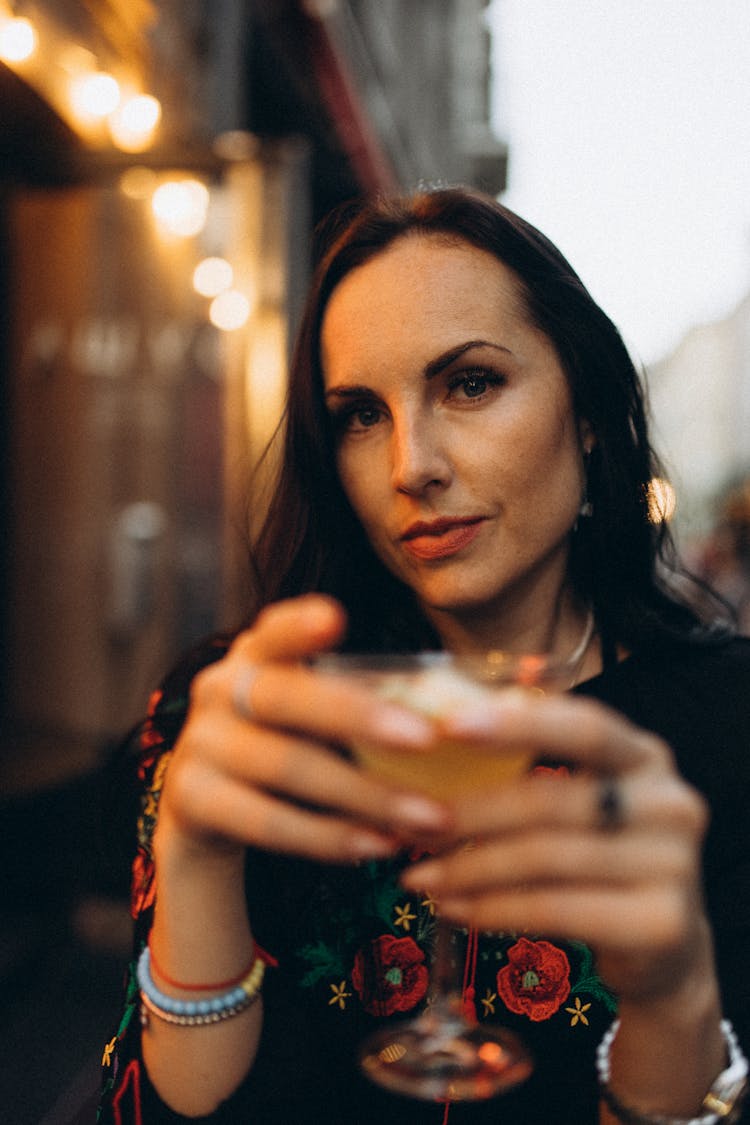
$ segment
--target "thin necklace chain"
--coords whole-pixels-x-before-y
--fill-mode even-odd
[[[583,632],[578,644],[568,659],[567,663],[573,666],[573,676],[567,690],[572,689],[576,684],[581,669],[582,663],[591,641],[594,631],[594,615],[593,610],[590,606],[587,616]]]

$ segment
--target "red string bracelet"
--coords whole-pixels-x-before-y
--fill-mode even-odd
[[[151,965],[163,982],[172,987],[187,991],[211,991],[220,992],[238,985],[247,977],[257,959],[265,959],[260,957],[260,951],[256,952],[247,966],[238,974],[232,978],[212,983],[187,983],[176,980],[165,973],[156,960],[149,940],[149,950]]]

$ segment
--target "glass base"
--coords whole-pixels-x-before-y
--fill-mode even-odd
[[[470,1025],[461,1018],[441,1016],[433,1009],[429,1009],[416,1019],[376,1033],[365,1042],[360,1053],[360,1064],[365,1075],[374,1082],[393,1092],[419,1099],[445,1101],[470,1101],[487,1099],[525,1080],[533,1070],[531,1058],[519,1038],[506,1029],[489,1025]]]

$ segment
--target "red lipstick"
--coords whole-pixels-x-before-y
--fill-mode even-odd
[[[484,521],[484,517],[468,517],[464,518],[443,518],[433,521],[420,521],[413,523],[401,537],[405,550],[417,559],[430,560],[445,558],[456,554],[475,539]]]

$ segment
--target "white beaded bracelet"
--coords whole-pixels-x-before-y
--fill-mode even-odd
[[[703,1101],[702,1108],[705,1112],[699,1117],[689,1119],[642,1113],[621,1103],[609,1086],[611,1071],[610,1058],[611,1048],[621,1022],[616,1019],[605,1034],[597,1049],[596,1064],[601,1096],[615,1117],[627,1125],[716,1125],[738,1121],[748,1084],[748,1062],[740,1046],[730,1021],[722,1019],[720,1026],[728,1050],[729,1062],[727,1067],[717,1078]]]
[[[223,993],[212,997],[193,1000],[182,1000],[169,996],[158,988],[153,980],[150,969],[150,951],[146,945],[139,958],[137,968],[137,977],[141,995],[141,1023],[146,1026],[149,1013],[168,1023],[179,1026],[202,1026],[219,1022],[237,1015],[251,1005],[259,995],[265,969],[264,961],[257,956],[244,979]]]

